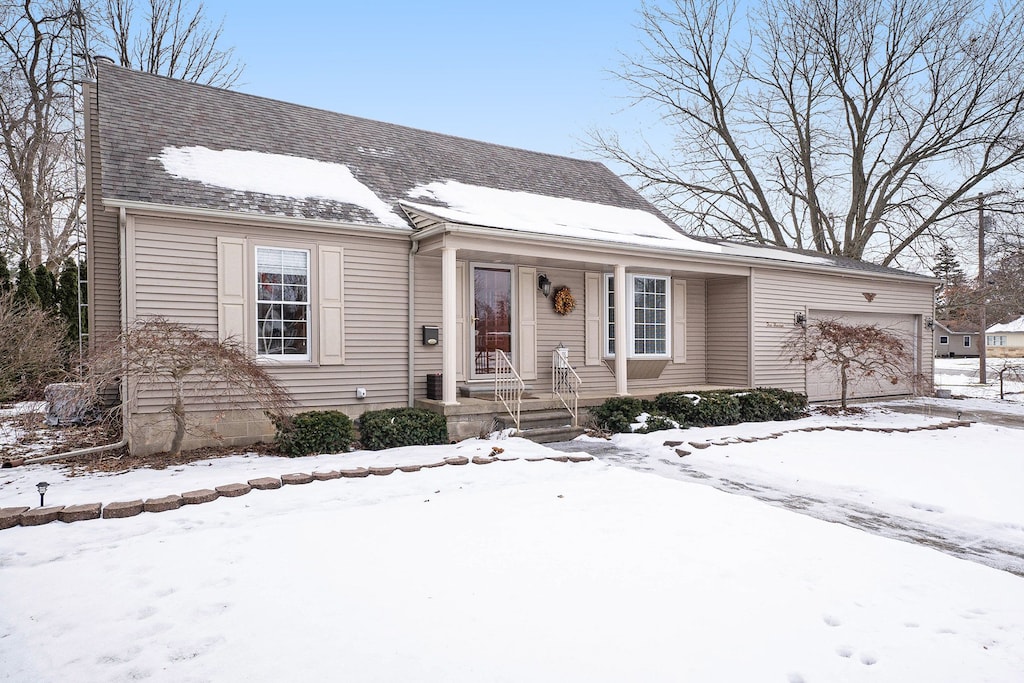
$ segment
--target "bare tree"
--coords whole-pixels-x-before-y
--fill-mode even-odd
[[[633,89],[638,106],[653,106],[675,138],[669,149],[629,146],[613,133],[593,132],[594,149],[628,168],[641,189],[684,226],[709,235],[874,260],[888,266],[925,239],[939,236],[957,215],[972,209],[958,202],[984,184],[1020,168],[1024,154],[1024,4],[979,3],[968,0],[762,0],[742,15],[737,0],[667,0],[662,4],[645,3],[641,15],[642,41],[638,56],[629,58],[619,74]]]
[[[86,78],[85,61],[91,52],[86,37],[113,50],[120,65],[215,86],[229,87],[235,84],[243,69],[230,48],[222,48],[223,24],[211,24],[201,3],[194,6],[187,0],[149,0],[141,9],[131,0],[105,0],[99,5],[78,0],[0,0],[0,249],[12,264],[24,258],[34,267],[44,263],[52,272],[77,249],[76,232],[84,201],[81,169],[77,167],[75,126],[73,77]]]
[[[101,394],[119,378],[127,378],[128,394],[121,399],[136,408],[142,398],[156,404],[166,400],[165,411],[171,413],[175,429],[169,453],[179,454],[185,435],[191,433],[216,438],[215,430],[196,421],[193,413],[198,410],[215,413],[227,409],[242,411],[260,411],[281,421],[293,404],[290,395],[240,343],[209,337],[193,327],[161,318],[151,318],[137,322],[92,358],[89,364],[89,385],[95,394]]]
[[[66,377],[65,363],[67,355],[63,334],[63,325],[57,317],[37,307],[18,302],[13,292],[0,292],[0,401],[34,399],[41,398],[46,384],[57,381]]]
[[[72,33],[82,32],[82,16],[59,0],[25,1],[18,3],[0,3],[0,170],[0,249],[9,254],[11,263],[24,258],[34,267],[42,263],[54,269],[75,250],[74,231],[83,199],[74,182],[75,167],[72,93],[70,87]]]
[[[113,57],[120,65],[170,77],[221,87],[232,87],[241,75],[243,66],[234,59],[233,48],[222,48],[223,21],[215,25],[206,18],[203,2],[194,6],[186,0],[144,0],[141,10],[133,0],[104,0],[99,10],[99,23],[98,42],[114,52]]]
[[[850,325],[834,320],[819,320],[793,332],[787,346],[791,359],[806,363],[830,365],[836,369],[840,385],[842,409],[846,411],[850,382],[862,378],[875,377],[895,385],[904,380],[917,380],[907,368],[913,357],[903,340],[897,335],[874,325]]]

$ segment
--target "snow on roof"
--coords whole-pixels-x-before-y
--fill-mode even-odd
[[[445,207],[403,201],[403,205],[458,223],[569,237],[684,250],[722,253],[722,247],[692,239],[675,230],[654,214],[636,209],[629,209],[566,198],[553,197],[518,191],[511,191],[466,184],[451,179],[417,186],[408,192],[409,197],[429,199],[442,203]]]
[[[731,255],[752,257],[802,263],[825,265],[835,265],[835,262],[826,257],[817,257],[799,253],[794,251],[775,248],[760,247],[756,245],[750,245],[734,243],[723,244],[723,253]]]
[[[1024,332],[1024,315],[1019,318],[1007,323],[995,325],[987,329],[987,333],[1015,333]]]
[[[232,149],[214,150],[200,146],[185,147],[164,147],[158,158],[168,174],[185,179],[238,191],[245,191],[294,198],[319,198],[358,206],[368,211],[384,225],[407,228],[407,223],[368,187],[357,180],[346,165],[286,155]]]

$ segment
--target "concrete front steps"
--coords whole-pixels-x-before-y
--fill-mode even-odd
[[[564,409],[542,409],[532,410],[522,409],[520,415],[520,428],[516,435],[538,443],[547,443],[571,440],[582,434],[586,430],[571,425],[571,413]]]

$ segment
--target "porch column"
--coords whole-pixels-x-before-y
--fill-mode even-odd
[[[457,404],[456,395],[456,383],[457,351],[458,350],[456,324],[457,290],[456,265],[456,248],[442,247],[442,370],[443,375],[442,386],[442,399],[444,404],[449,405]]]
[[[626,295],[627,289],[625,265],[615,265],[614,270],[614,305],[615,327],[615,370],[616,394],[620,396],[628,396],[627,369],[627,358],[628,348],[627,344],[628,334],[627,324],[628,320],[626,312],[627,300]]]

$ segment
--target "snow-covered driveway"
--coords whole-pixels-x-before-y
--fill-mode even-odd
[[[560,447],[585,450],[605,461],[681,480],[703,483],[728,492],[750,496],[827,521],[837,522],[890,538],[909,541],[1024,576],[1024,496],[1020,496],[1020,482],[1024,480],[1024,430],[982,423],[939,431],[794,431],[809,426],[845,426],[912,429],[947,422],[945,418],[893,412],[884,407],[869,407],[864,415],[841,417],[818,416],[793,422],[750,424],[715,428],[661,431],[647,435],[617,435],[610,441],[582,439]],[[1024,428],[1024,417],[1011,410],[1002,417]],[[776,433],[780,437],[747,443],[741,439]],[[917,409],[928,411],[928,401],[918,403]],[[679,449],[690,452],[681,458]]]

